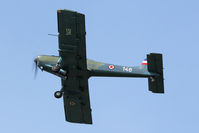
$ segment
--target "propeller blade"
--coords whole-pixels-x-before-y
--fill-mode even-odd
[[[38,67],[37,69],[38,65],[37,67],[38,63],[38,59],[36,59],[38,58],[34,59],[35,64],[34,69],[35,69],[34,74],[34,79],[36,79],[38,71]]]

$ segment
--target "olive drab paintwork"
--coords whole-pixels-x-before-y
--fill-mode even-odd
[[[57,10],[58,22],[58,28],[59,52],[59,56],[54,56],[42,55],[38,56],[35,60],[36,65],[43,71],[45,71],[60,77],[62,83],[62,87],[60,91],[55,92],[55,97],[60,98],[63,94],[65,114],[66,121],[77,123],[92,124],[92,120],[90,104],[88,84],[88,79],[93,76],[119,77],[137,77],[148,78],[149,88],[153,93],[164,93],[163,71],[162,54],[152,53],[147,55],[147,64],[145,61],[145,65],[133,66],[123,66],[112,64],[99,62],[92,60],[86,59],[86,42],[85,35],[86,37],[85,26],[85,18],[84,14],[78,13],[74,11],[66,10]]]
[[[89,77],[92,76],[102,76],[119,77],[143,77],[158,76],[158,74],[156,73],[150,72],[148,71],[146,66],[143,65],[139,66],[125,66],[115,65],[106,63],[98,62],[93,60],[87,59],[87,70]],[[41,55],[37,57],[39,61],[38,67],[45,67],[45,65],[50,66],[54,66],[57,62],[59,60],[59,56],[51,56],[45,55]],[[109,68],[110,65],[114,66],[114,68],[112,69]]]

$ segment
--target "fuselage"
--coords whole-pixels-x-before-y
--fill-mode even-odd
[[[136,66],[124,66],[111,64],[107,63],[99,62],[93,60],[87,59],[87,70],[89,77],[92,76],[96,76],[115,77],[146,77],[155,76],[158,74],[149,72],[146,65]],[[36,58],[38,67],[42,70],[43,70],[61,77],[63,76],[62,74],[62,72],[60,76],[59,73],[52,71],[52,67],[56,65],[60,58],[59,56],[57,56],[41,55]],[[63,68],[60,70],[64,71],[68,71]]]

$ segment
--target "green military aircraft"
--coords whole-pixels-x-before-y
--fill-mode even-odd
[[[164,93],[163,77],[163,73],[162,54],[154,53],[148,54],[146,60],[142,62],[142,65],[133,67],[125,66],[121,66],[112,64],[93,61],[86,58],[86,47],[85,34],[86,36],[85,27],[85,15],[74,11],[66,10],[57,10],[58,22],[58,28],[59,50],[59,56],[55,56],[41,55],[37,57],[34,61],[36,65],[36,69],[38,67],[43,71],[45,71],[60,77],[61,78],[62,86],[61,90],[54,93],[55,98],[61,98],[63,94],[66,121],[78,123],[92,124],[91,110],[90,105],[88,83],[88,79],[92,76],[120,77],[141,77],[148,78],[149,90],[155,93]]]

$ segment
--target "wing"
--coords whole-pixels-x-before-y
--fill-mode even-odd
[[[63,69],[67,71],[67,78],[66,80],[62,79],[62,89],[64,92],[64,103],[66,120],[70,122],[81,123],[92,124],[91,112],[90,105],[88,85],[88,73],[86,59],[86,54],[85,33],[86,35],[85,28],[85,19],[84,15],[79,13],[67,10],[58,10],[58,21],[59,43],[59,54],[62,59],[61,66]]]
[[[62,80],[62,86],[64,86],[64,97],[63,95],[64,101],[64,105],[66,120],[70,122],[79,123],[93,124],[92,123],[91,112],[90,105],[88,87],[88,81],[87,79],[83,79],[81,80],[77,80],[69,81],[72,83],[70,86],[69,82],[65,82],[65,80]],[[79,87],[79,84],[81,84],[81,87]],[[78,90],[73,90],[76,89]]]

